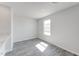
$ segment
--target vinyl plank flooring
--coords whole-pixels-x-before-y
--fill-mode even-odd
[[[34,39],[32,39],[19,42],[15,43],[14,46],[13,51],[6,53],[5,57],[6,56],[74,56],[76,55],[69,52],[58,47],[54,45],[48,43],[40,39],[36,38]],[[47,44],[48,45],[44,51],[43,52],[35,46],[41,42],[43,42]],[[41,47],[41,49],[45,49],[43,47],[45,46]],[[39,45],[39,47],[40,47],[40,46]]]

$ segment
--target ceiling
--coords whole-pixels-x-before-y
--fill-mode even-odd
[[[7,5],[8,6],[12,8],[13,8],[14,16],[23,16],[28,17],[34,19],[38,19],[46,16],[61,10],[64,9],[68,8],[74,5],[78,4],[78,2],[56,2],[58,3],[52,2],[2,2],[4,3],[0,3],[1,4]]]

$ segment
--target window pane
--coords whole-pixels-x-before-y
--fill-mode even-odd
[[[47,35],[51,35],[50,29],[51,23],[50,19],[46,20],[44,20],[44,34]]]

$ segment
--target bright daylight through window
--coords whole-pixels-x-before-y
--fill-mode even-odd
[[[50,36],[51,34],[51,20],[49,19],[45,20],[44,20],[43,26],[44,25],[43,29],[44,27],[44,35],[46,35]]]

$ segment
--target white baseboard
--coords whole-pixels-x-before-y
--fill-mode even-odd
[[[11,50],[6,50],[3,55],[4,57],[5,55],[5,54],[13,50],[13,48],[9,49]]]
[[[30,40],[35,38],[37,37],[33,36],[29,38],[23,38],[23,40],[14,41],[13,43],[20,42],[26,40]]]
[[[49,43],[59,47],[65,50],[70,52],[79,56],[79,53],[73,51],[65,48],[59,45],[53,43],[48,40],[42,39],[44,38],[38,37],[41,39],[48,42]]]

